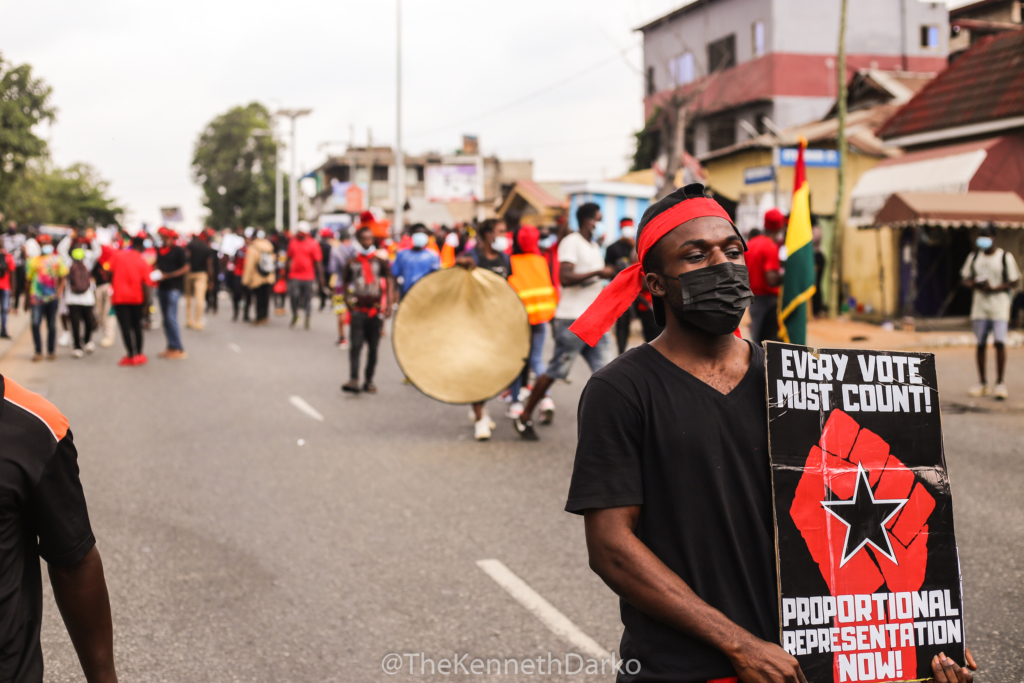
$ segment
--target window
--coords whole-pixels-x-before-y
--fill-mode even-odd
[[[709,43],[707,47],[708,59],[708,74],[713,73],[733,67],[736,63],[735,34],[730,35]]]
[[[759,57],[765,54],[764,22],[759,21],[752,24],[752,52],[754,57]]]
[[[646,90],[647,96],[651,96],[655,94],[656,91],[655,86],[654,71],[654,67],[648,67],[646,75]]]
[[[922,48],[937,49],[940,47],[939,29],[938,26],[930,25],[921,25],[921,41],[920,45]]]
[[[670,71],[674,85],[683,85],[694,81],[694,60],[692,52],[687,52],[670,61]]]
[[[378,164],[374,164],[372,168],[372,181],[387,181],[389,176],[388,171],[388,166]]]
[[[334,177],[340,182],[350,182],[350,167],[347,165],[343,165],[334,168]]]
[[[734,145],[736,142],[736,121],[734,117],[713,117],[708,120],[708,134],[709,152]]]

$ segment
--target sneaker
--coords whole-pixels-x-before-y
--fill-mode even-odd
[[[349,346],[347,339],[341,337],[336,343],[337,348],[340,350],[348,350]]]
[[[84,349],[85,353],[90,354],[94,352],[96,347],[94,342],[90,341],[85,345]]]
[[[38,362],[42,360],[44,355],[37,353],[31,357],[32,362]]]
[[[76,359],[80,359],[84,357],[84,353],[83,350],[79,349],[74,349],[72,353],[72,357]]]
[[[293,315],[292,319],[289,326],[290,328],[294,328],[296,325],[298,321],[298,315]]]
[[[0,332],[0,339],[11,339],[11,338],[7,333],[6,331],[2,331],[4,332]]]
[[[555,405],[552,398],[545,396],[539,404],[539,408],[541,412],[541,425],[550,425],[553,420],[555,412]]]
[[[514,419],[520,417],[523,413],[524,407],[522,402],[516,401],[510,405],[506,413],[506,417]]]
[[[140,354],[135,356],[132,360],[133,360],[133,365],[138,366],[146,365],[148,362],[147,356],[143,354]]]
[[[484,417],[474,423],[474,433],[475,439],[479,441],[491,439],[491,431],[492,427],[488,418],[485,414]]]
[[[49,361],[56,361],[57,357],[55,354],[48,354],[46,360]]]
[[[123,367],[135,366],[135,358],[130,356],[126,356],[118,361],[118,366]]]
[[[356,394],[360,393],[360,388],[358,380],[353,379],[346,383],[341,386],[342,391]]]
[[[496,424],[485,409],[483,412],[482,420],[486,420],[489,426],[492,430],[496,428]],[[468,414],[469,421],[475,423],[477,422],[474,410],[470,407]]]
[[[188,356],[187,352],[183,350],[170,350],[165,357],[166,359],[171,360],[185,360]]]
[[[971,387],[968,391],[968,396],[973,397],[981,397],[990,395],[991,391],[990,387],[986,384],[981,384]]]
[[[525,402],[531,394],[532,390],[532,386],[522,386],[519,392],[519,395],[517,399],[520,402]]]
[[[101,340],[100,347],[108,348],[114,345],[114,339],[105,337]]]
[[[60,335],[58,341],[58,345],[62,347],[67,347],[71,345],[72,337],[70,331],[63,331]]]
[[[511,395],[511,389],[507,389],[498,396],[498,400],[507,403],[513,402]]]
[[[1008,397],[1008,390],[1005,384],[999,383],[994,388],[993,395],[996,400],[1006,400]]]
[[[304,325],[304,329],[306,330],[310,330],[311,322],[309,317],[306,317],[305,320]]]
[[[519,416],[513,420],[513,424],[517,432],[522,439],[530,441],[537,441],[538,437],[534,429],[532,421],[523,421]]]
[[[363,392],[371,394],[376,394],[377,390],[376,386],[371,382],[365,382],[362,388]]]

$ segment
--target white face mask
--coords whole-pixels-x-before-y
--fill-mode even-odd
[[[376,248],[374,244],[369,245],[368,247],[364,247],[356,242],[356,248],[358,252],[364,255],[369,255],[373,254],[376,250]]]
[[[635,239],[636,233],[636,228],[632,226],[625,226],[621,228],[621,236],[631,240]]]
[[[495,238],[491,245],[494,250],[498,252],[504,252],[508,249],[509,243],[508,237],[504,235]]]
[[[592,235],[592,240],[597,244],[602,244],[604,240],[605,234],[605,226],[603,221],[595,223]]]
[[[54,248],[51,244],[46,244],[41,247],[41,252],[45,255],[53,254]]]
[[[418,248],[422,248],[428,245],[429,240],[429,236],[425,233],[421,232],[417,232],[412,235],[412,243],[414,247]]]

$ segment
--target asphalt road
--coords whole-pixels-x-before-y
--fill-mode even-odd
[[[50,399],[68,415],[80,454],[82,477],[111,592],[118,668],[123,682],[449,680],[451,676],[420,676],[418,658],[393,677],[381,672],[386,654],[424,653],[427,658],[534,659],[577,652],[477,566],[479,560],[497,559],[604,649],[616,650],[621,631],[616,598],[588,568],[581,519],[562,511],[575,447],[575,406],[588,372],[580,363],[570,383],[553,388],[559,413],[538,444],[522,443],[501,415],[505,404],[489,404],[499,424],[491,442],[475,443],[465,408],[433,402],[402,382],[387,339],[383,342],[378,396],[346,396],[338,388],[347,375],[347,355],[332,346],[334,319],[326,313],[315,316],[313,331],[288,330],[282,317],[259,329],[232,322],[222,311],[203,332],[185,331],[187,361],[161,361],[162,332],[147,332],[148,367],[116,368],[121,344],[76,362],[62,348],[58,362],[32,365],[26,336],[0,362],[0,371]],[[978,681],[1017,683],[1024,679],[1020,653],[1024,645],[1024,543],[1022,414],[965,411],[946,410],[944,423],[966,597],[967,638],[982,666]],[[83,680],[76,658],[48,593],[43,638],[48,682]],[[940,354],[940,374],[956,377],[971,369],[969,353]],[[613,676],[547,675],[544,680],[613,680]],[[291,403],[297,395],[324,418],[319,421]],[[464,676],[478,680],[520,680],[527,676]],[[1012,354],[1012,368],[1024,368],[1024,354]]]

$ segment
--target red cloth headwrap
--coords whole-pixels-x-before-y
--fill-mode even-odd
[[[642,227],[637,244],[638,262],[621,271],[603,290],[591,306],[568,328],[590,346],[594,346],[636,299],[643,289],[644,274],[642,264],[647,253],[666,234],[683,223],[698,217],[720,217],[732,223],[731,219],[718,202],[711,198],[697,197],[682,201],[659,214]]]

